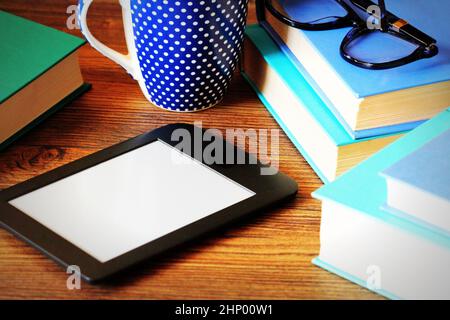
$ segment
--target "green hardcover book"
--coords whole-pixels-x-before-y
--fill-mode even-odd
[[[0,11],[0,151],[4,148],[47,117],[89,89],[90,85],[84,83],[78,63],[78,49],[86,42],[79,38],[2,11]]]

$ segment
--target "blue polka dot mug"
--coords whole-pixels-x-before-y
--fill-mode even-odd
[[[127,56],[116,52],[97,40],[91,33],[87,24],[87,12],[93,0],[79,0],[79,19],[82,32],[92,46],[107,57],[119,64],[138,82],[146,98],[155,105],[167,110],[185,112],[202,110],[216,105],[224,97],[237,64],[242,46],[247,13],[248,0],[119,0],[122,7],[125,34],[128,51]]]

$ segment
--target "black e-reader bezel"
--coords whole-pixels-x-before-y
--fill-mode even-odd
[[[74,264],[79,267],[84,280],[93,282],[105,279],[116,273],[185,242],[257,211],[294,196],[297,192],[297,183],[289,177],[279,172],[273,175],[261,175],[261,169],[265,166],[258,161],[256,164],[235,164],[218,163],[212,164],[206,164],[202,158],[201,153],[189,155],[214,170],[254,192],[254,196],[233,205],[192,223],[106,262],[102,263],[79,248],[10,204],[9,201],[118,156],[159,140],[174,147],[180,142],[171,140],[173,130],[180,129],[188,130],[193,138],[199,128],[188,124],[172,124],[160,128],[118,144],[45,173],[0,192],[0,224],[16,236],[24,240],[66,268]],[[235,146],[216,136],[223,144],[225,148],[233,148],[235,156],[242,151]],[[194,144],[196,139],[192,139],[192,150],[199,149]],[[202,150],[208,145],[208,141],[202,141]],[[247,160],[252,156],[244,153]]]

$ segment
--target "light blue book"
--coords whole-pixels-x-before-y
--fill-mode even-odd
[[[435,38],[441,52],[437,56],[392,69],[378,71],[362,69],[352,65],[342,59],[338,47],[350,28],[322,31],[305,31],[288,27],[260,8],[259,17],[262,26],[269,32],[292,62],[303,74],[351,136],[356,139],[410,130],[450,105],[450,38],[447,33],[447,14],[450,10],[450,2],[438,0],[416,0],[412,6],[410,0],[399,0],[386,3],[389,10]],[[314,4],[314,0],[299,1],[293,0],[279,0],[282,6],[289,16],[304,22],[331,15],[345,15],[345,11],[333,0],[321,0],[326,5]],[[374,61],[387,57],[393,58],[411,52],[411,46],[404,42],[386,37],[379,32],[372,36],[371,41],[365,41],[358,51],[359,56],[374,56]]]
[[[381,172],[387,183],[387,197],[385,209],[394,214],[400,214],[404,217],[429,226],[445,233],[450,237],[450,129],[449,129],[420,148]]]
[[[400,216],[391,214],[381,208],[387,197],[386,181],[379,173],[385,170],[450,129],[450,108],[449,108],[374,155],[337,179],[333,183],[326,185],[313,193],[314,197],[322,201],[321,247],[319,257],[314,260],[315,264],[390,298],[419,299],[450,299],[450,237],[409,219],[404,219]]]
[[[247,39],[243,62],[243,75],[253,87],[261,100],[297,148],[322,180],[326,183],[333,180],[340,174],[366,158],[386,145],[396,140],[401,135],[384,135],[379,137],[356,140],[346,131],[299,71],[280,49],[263,28],[257,25],[247,27],[246,33]]]

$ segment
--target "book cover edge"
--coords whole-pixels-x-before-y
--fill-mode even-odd
[[[19,139],[31,130],[36,127],[48,118],[61,109],[74,101],[86,92],[91,89],[92,85],[88,83],[83,83],[83,84],[72,92],[72,93],[65,97],[38,117],[33,120],[27,125],[18,131],[16,133],[0,144],[0,152],[2,152],[6,149],[13,143]]]
[[[368,287],[366,282],[361,279],[346,272],[334,266],[323,261],[320,257],[317,257],[312,260],[313,264],[323,269],[349,281],[374,293],[378,294],[391,300],[402,300],[401,298],[385,290],[373,290]]]
[[[428,229],[432,232],[438,233],[439,234],[450,239],[450,233],[444,229],[440,228],[437,226],[427,222],[407,213],[400,210],[392,207],[387,204],[388,203],[383,203],[380,207],[380,209],[390,214],[395,215],[402,219],[408,220],[423,227]]]

